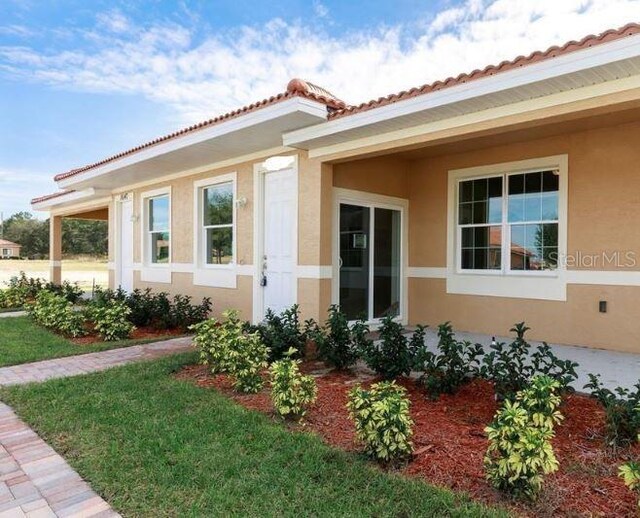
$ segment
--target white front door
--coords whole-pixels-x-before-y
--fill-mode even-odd
[[[133,203],[130,197],[120,201],[119,233],[118,252],[118,265],[117,270],[118,274],[117,285],[128,292],[133,291],[133,220]]]
[[[295,273],[296,257],[297,210],[296,203],[296,177],[293,169],[264,173],[264,252],[262,270],[263,310],[271,309],[274,313],[279,313],[296,302],[296,277]]]

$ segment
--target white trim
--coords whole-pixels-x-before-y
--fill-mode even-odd
[[[167,268],[160,269],[160,268],[143,267],[140,271],[140,277],[141,281],[146,282],[172,284],[172,273],[171,269]]]
[[[522,272],[474,271],[466,272],[457,270],[458,255],[457,250],[457,184],[460,179],[472,178],[496,174],[514,173],[536,169],[555,168],[559,170],[558,219],[558,257],[566,257],[567,247],[568,207],[568,156],[565,154],[518,161],[495,164],[448,171],[447,232],[447,293],[566,301],[566,266],[560,260],[556,271],[550,272]]]
[[[316,279],[331,279],[333,276],[333,268],[331,265],[327,266],[321,265],[297,265],[297,278]]]
[[[170,266],[172,262],[173,241],[172,222],[172,186],[166,186],[164,187],[140,193],[140,212],[139,225],[141,244],[141,260],[143,267],[141,273],[142,280],[146,280],[152,278],[161,278],[166,280],[150,280],[147,282],[171,282],[171,277]],[[147,201],[152,198],[161,196],[168,196],[169,205],[168,216],[169,242],[169,254],[167,263],[154,263],[150,262],[148,257],[149,251],[149,244],[147,226],[148,209],[147,208]],[[164,270],[169,276],[160,274],[144,273],[148,270]]]
[[[264,216],[265,174],[277,172],[277,170],[267,170],[264,165],[270,156],[261,162],[254,164],[254,192],[253,205],[254,209],[253,218],[253,248],[254,252],[253,263],[253,273],[254,279],[253,288],[252,320],[255,324],[262,320],[265,312],[264,303],[264,291],[260,285],[264,252]],[[296,258],[294,266],[293,299],[298,301],[298,270],[297,259],[299,255],[298,245],[299,219],[299,164],[298,153],[290,155],[294,158],[293,163],[281,170],[294,170],[294,183],[295,201],[294,205],[295,219],[295,228],[293,242],[293,247]]]
[[[62,216],[73,215],[82,212],[107,208],[112,200],[111,196],[108,196],[67,207],[54,208],[49,211],[51,216]]]
[[[30,204],[34,210],[48,210],[56,206],[76,201],[79,201],[96,196],[104,196],[110,193],[108,190],[91,188],[88,188],[83,190],[70,192],[39,202]]]
[[[401,260],[400,269],[401,287],[399,319],[405,326],[408,322],[409,307],[408,288],[408,274],[409,238],[408,234],[409,218],[409,201],[404,198],[394,197],[367,192],[333,187],[332,249],[332,304],[339,304],[340,278],[340,259],[339,252],[340,248],[339,215],[340,204],[348,203],[374,208],[384,208],[401,211]],[[369,323],[375,323],[379,320],[373,320]],[[372,253],[369,260],[372,261]]]
[[[107,270],[115,270],[116,266],[116,263],[114,262],[107,262]]]
[[[233,168],[242,163],[249,162],[271,156],[299,152],[296,149],[283,146],[276,147],[257,152],[239,156],[234,158],[211,163],[206,165],[162,176],[149,180],[119,187],[113,189],[113,193],[119,193],[131,190],[135,190],[179,179],[195,176],[202,174],[215,172],[217,170]]]
[[[577,285],[597,285],[620,286],[640,286],[640,271],[616,270],[605,271],[587,270],[568,270],[566,275],[568,284]]]
[[[62,261],[49,261],[49,267],[62,267]]]
[[[446,279],[447,275],[447,271],[446,267],[413,267],[411,266],[407,268],[407,276],[410,278],[425,278],[442,279]]]
[[[424,95],[420,95],[373,109],[332,120],[322,124],[292,131],[284,135],[284,145],[292,145],[365,126],[422,111],[516,88],[551,79],[560,76],[583,71],[593,68],[636,57],[640,54],[640,37],[633,36],[619,39],[609,43],[599,45],[514,69],[477,80],[463,83]]]
[[[317,117],[319,122],[326,121],[327,113],[326,104],[300,97],[295,97],[284,101],[281,101],[220,123],[166,141],[133,153],[103,165],[58,181],[58,185],[62,188],[68,188],[75,184],[96,178],[103,175],[171,152],[186,147],[267,122],[273,119],[300,112]]]
[[[193,182],[193,217],[193,284],[199,286],[230,288],[236,289],[237,285],[237,270],[236,266],[237,258],[237,208],[236,204],[237,196],[237,172],[229,172]],[[233,192],[232,243],[232,263],[224,265],[206,264],[203,260],[203,247],[202,214],[201,192],[205,188],[223,183],[231,183]]]
[[[580,109],[572,105],[577,102],[589,102],[597,98],[640,88],[640,75],[625,78],[543,96],[456,116],[446,117],[435,121],[386,132],[382,130],[373,135],[356,138],[345,138],[342,142],[315,147],[299,145],[298,148],[309,148],[309,159],[327,158],[344,158],[357,155],[372,147],[379,151],[420,143],[423,144],[443,138],[451,138],[487,129],[487,123],[491,122],[491,129],[496,129],[514,123],[509,118],[520,117],[526,121],[542,120],[553,115],[574,113]],[[556,113],[549,113],[550,108],[557,108]],[[607,103],[603,100],[600,106],[613,103]],[[637,94],[630,94],[634,99]]]

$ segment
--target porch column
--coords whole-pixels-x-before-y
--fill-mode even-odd
[[[318,321],[325,321],[327,309],[331,302],[332,248],[333,165],[310,159],[301,154],[299,166],[298,185],[299,192],[298,265],[298,299],[303,319],[313,318]]]
[[[50,281],[55,284],[61,284],[62,280],[61,275],[62,247],[62,217],[50,215],[50,242],[49,246],[50,264]]]

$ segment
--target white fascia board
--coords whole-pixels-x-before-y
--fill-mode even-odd
[[[576,51],[537,63],[527,65],[491,76],[435,91],[333,120],[326,123],[288,132],[283,135],[283,145],[294,146],[322,137],[395,118],[511,89],[627,59],[640,56],[640,35],[635,35],[593,47]]]
[[[294,97],[288,100],[277,102],[270,106],[260,108],[242,115],[184,135],[176,137],[97,167],[61,180],[56,183],[61,188],[72,188],[76,183],[98,177],[117,170],[185,147],[212,139],[284,116],[297,112],[301,112],[318,118],[318,122],[327,121],[327,109],[325,104],[302,97]]]
[[[71,192],[40,202],[32,204],[32,209],[40,211],[47,211],[58,206],[85,200],[88,198],[103,196],[108,195],[110,192],[99,189],[90,188],[85,190]]]

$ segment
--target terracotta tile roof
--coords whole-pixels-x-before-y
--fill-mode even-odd
[[[525,56],[521,56],[509,61],[504,61],[497,65],[490,65],[481,70],[477,69],[469,73],[465,73],[439,81],[376,99],[354,106],[346,106],[342,109],[336,110],[329,113],[329,119],[334,119],[362,112],[418,96],[458,85],[550,59],[576,51],[588,48],[640,33],[640,24],[630,23],[621,28],[608,30],[598,35],[589,35],[578,41],[570,41],[561,46],[553,46],[544,51],[537,51]]]
[[[1,239],[0,239],[0,246],[7,246],[16,247],[20,247],[23,246],[7,240]]]
[[[54,193],[38,197],[31,200],[31,204],[35,204],[62,196],[68,194],[75,192],[74,190],[68,190],[66,191],[61,191]]]
[[[320,102],[326,105],[329,112],[343,108],[347,105],[335,96],[325,89],[314,84],[300,79],[292,79],[288,84],[285,92],[251,104],[238,109],[158,138],[143,144],[94,163],[59,174],[53,178],[56,182],[140,151],[158,144],[223,122],[291,98],[302,97]]]

